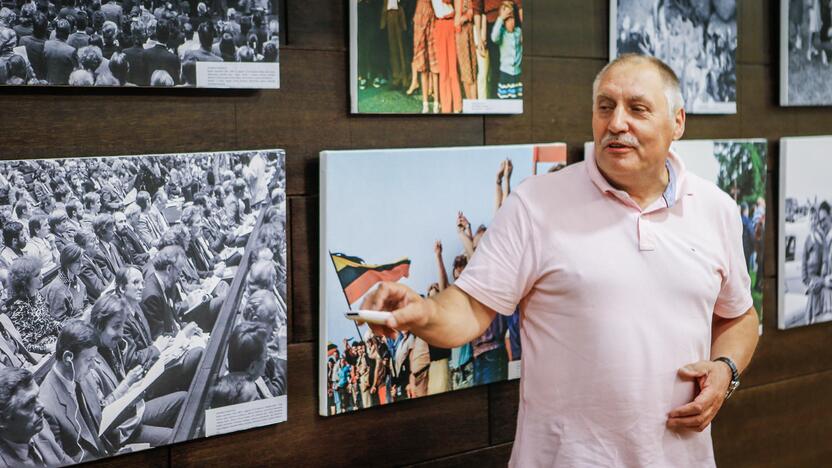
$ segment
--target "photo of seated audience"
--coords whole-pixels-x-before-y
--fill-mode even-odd
[[[206,431],[208,413],[231,405],[276,402],[285,406],[287,357],[285,162],[282,150],[9,161],[0,161],[0,285],[0,466],[48,466],[73,464],[232,430]],[[122,13],[110,7],[106,18]],[[196,29],[208,28],[210,15]]]
[[[27,86],[110,86],[120,87],[151,86],[197,86],[197,62],[250,62],[279,63],[280,32],[278,0],[225,0],[221,2],[141,0],[23,0],[0,3],[0,85]]]

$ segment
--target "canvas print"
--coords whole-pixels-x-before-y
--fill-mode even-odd
[[[737,0],[610,0],[610,59],[626,53],[634,53],[655,56],[669,65],[679,77],[687,112],[694,114],[736,114],[737,89],[736,66],[737,36]]]
[[[827,180],[828,151],[832,136],[781,138],[780,169],[779,217],[778,300],[779,306],[778,325],[781,330],[824,322],[832,320],[832,263],[829,256],[832,251],[832,237],[829,232],[832,219],[829,208],[832,201],[832,191]]]
[[[760,323],[760,334],[762,334],[764,264],[766,217],[766,202],[767,142],[763,139],[739,139],[735,140],[681,140],[673,142],[671,148],[682,160],[687,170],[715,184],[730,196],[737,204],[738,213],[741,217],[743,228],[742,242],[745,259],[751,281],[751,293]],[[594,146],[591,142],[585,145],[585,151],[592,151]]]
[[[3,241],[0,250],[0,457],[1,466],[52,466],[73,464],[187,440],[281,422],[286,420],[286,300],[285,165],[283,150],[0,161],[0,225]]]
[[[455,113],[478,114],[518,114],[523,112],[524,77],[523,58],[524,8],[521,0],[349,0],[350,15],[351,101],[353,113],[391,114],[444,114]]]
[[[319,369],[319,414],[327,416],[519,377],[522,352],[519,331],[519,311],[510,317],[498,316],[484,334],[472,342],[455,349],[436,348],[409,333],[399,333],[394,339],[374,335],[366,324],[358,325],[344,316],[347,311],[358,310],[364,297],[382,281],[399,281],[428,298],[451,285],[466,266],[493,217],[514,186],[533,174],[561,169],[567,161],[565,144],[530,145],[396,150],[324,151],[321,160],[321,293]]]
[[[780,0],[780,104],[784,106],[825,106],[832,105],[832,85],[830,81],[829,63],[832,59],[832,13],[829,2],[824,0]]]
[[[155,0],[61,0],[55,1],[3,2],[0,9],[0,85],[21,86],[197,87],[210,88],[279,88],[280,0],[167,1]]]

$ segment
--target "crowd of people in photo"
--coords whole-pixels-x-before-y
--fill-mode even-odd
[[[0,464],[7,466],[51,466],[76,463],[144,447],[168,444],[181,409],[235,275],[247,274],[227,348],[227,363],[217,376],[209,405],[219,406],[285,394],[286,324],[285,206],[282,163],[264,153],[98,158],[4,162],[0,168],[0,227],[3,243],[0,253],[0,389]],[[139,397],[131,398],[131,392],[137,385],[144,389]],[[247,255],[247,273],[236,270]],[[111,404],[118,410],[104,417]],[[257,218],[263,219],[259,229],[254,229]]]
[[[421,88],[422,113],[462,113],[462,99],[519,99],[523,97],[522,66],[523,45],[522,34],[523,10],[521,0],[358,0],[358,83],[359,89],[387,87],[411,95]]]
[[[709,103],[736,102],[736,55],[737,45],[736,0],[709,0],[693,2],[686,0],[655,0],[650,12],[639,12],[630,16],[621,3],[631,3],[627,0],[619,0],[617,54],[634,53],[655,56],[669,65],[679,77],[683,96],[690,109],[696,111],[698,106]]]
[[[438,348],[407,332],[397,332],[394,338],[373,335],[369,329],[355,339],[345,338],[340,346],[333,343],[328,346],[327,367],[327,390],[329,413],[336,414],[388,403],[506,380],[509,376],[509,362],[520,360],[522,356],[518,308],[512,316],[497,315],[483,334],[473,341],[455,349]],[[454,257],[451,273],[452,280],[456,280],[468,264],[486,230],[486,225],[480,225],[475,232],[463,212],[459,212],[456,221],[456,230],[463,250]],[[496,175],[495,211],[499,209],[511,191],[512,161],[508,159],[501,162]],[[433,248],[438,280],[428,286],[425,295],[431,297],[451,285],[444,263],[442,242],[436,241]],[[551,170],[558,170],[563,166],[557,165]]]
[[[819,59],[825,66],[832,60],[832,6],[828,0],[789,0],[789,35],[790,45],[793,50],[804,51],[803,53],[808,63]]]
[[[216,0],[209,2],[163,0],[40,0],[1,0],[0,5],[0,84],[13,85],[134,86],[197,86],[197,62],[278,62],[279,26],[272,0]]]

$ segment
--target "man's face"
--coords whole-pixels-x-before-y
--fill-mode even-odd
[[[38,385],[33,382],[28,388],[23,389],[19,389],[11,399],[8,419],[2,421],[2,430],[6,437],[18,443],[27,443],[31,438],[42,430],[44,421],[43,414],[44,407],[40,403],[38,399],[39,389]]]
[[[135,228],[138,226],[140,220],[140,216],[138,212],[133,212],[127,219],[128,223]]]
[[[108,321],[104,329],[100,333],[99,338],[104,346],[110,349],[114,349],[122,338],[123,332],[124,318],[121,316],[115,316]]]
[[[664,164],[672,141],[681,137],[684,130],[685,111],[679,110],[674,119],[670,118],[670,109],[661,75],[655,68],[640,62],[622,63],[611,68],[601,77],[593,105],[592,127],[598,166],[606,177],[621,181],[656,173]]]
[[[128,223],[127,219],[123,212],[115,212],[114,215],[115,226],[117,232],[122,233],[127,229]]]
[[[86,376],[94,361],[97,351],[95,347],[91,347],[81,351],[79,355],[74,357],[73,363],[74,365],[75,381],[80,383]]]
[[[169,288],[174,286],[178,280],[184,267],[183,262],[178,262],[174,265],[171,265],[168,269],[169,274],[167,287]]]
[[[818,210],[818,224],[820,228],[824,233],[828,232],[832,223],[832,215],[824,210]]]
[[[114,234],[115,225],[111,223],[107,223],[102,229],[101,235],[101,239],[105,242],[109,242],[113,240]]]
[[[55,224],[55,229],[56,233],[61,234],[63,234],[67,229],[67,220],[63,220]]]
[[[191,238],[197,238],[201,236],[202,229],[203,225],[201,214],[197,214],[192,221],[194,223],[190,227],[189,233]]]

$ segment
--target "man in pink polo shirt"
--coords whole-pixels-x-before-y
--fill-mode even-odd
[[[715,465],[709,424],[738,381],[756,348],[758,327],[742,247],[742,225],[736,204],[714,185],[686,171],[680,159],[668,147],[684,133],[685,115],[678,80],[671,69],[657,59],[627,54],[604,67],[593,84],[593,132],[596,154],[559,172],[526,179],[503,204],[457,284],[428,300],[397,283],[384,283],[365,301],[364,308],[394,311],[386,327],[373,326],[378,334],[407,329],[434,345],[450,349],[477,338],[498,313],[508,315],[520,304],[523,363],[517,432],[511,460],[511,466],[676,466],[695,467]]]

